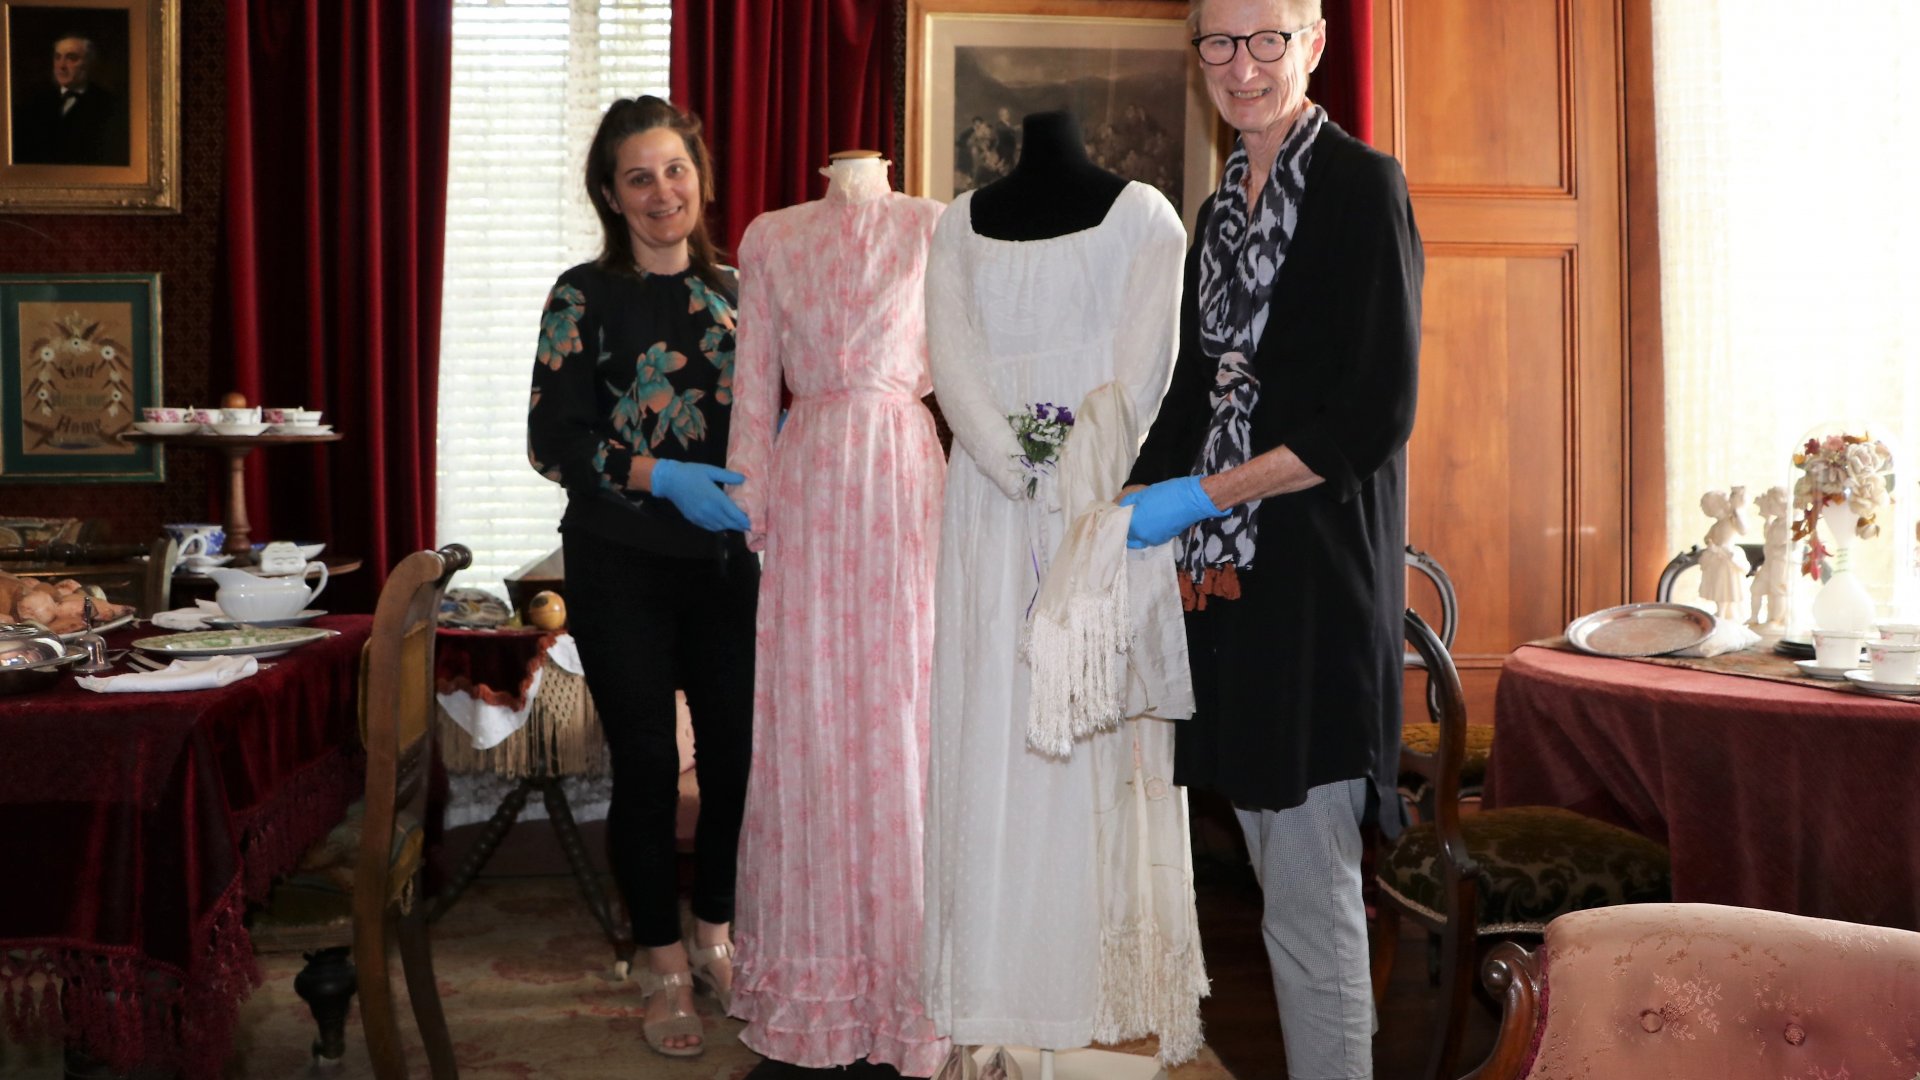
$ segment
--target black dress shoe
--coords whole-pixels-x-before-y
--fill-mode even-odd
[[[745,1080],[803,1080],[807,1078],[831,1078],[835,1080],[902,1080],[902,1074],[890,1065],[870,1063],[864,1059],[847,1066],[828,1068],[809,1068],[768,1059],[764,1061],[747,1074]]]

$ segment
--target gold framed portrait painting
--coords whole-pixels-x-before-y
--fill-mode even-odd
[[[0,135],[0,213],[178,213],[178,0],[0,0]]]
[[[151,272],[52,275],[0,275],[0,482],[158,481],[164,479],[163,460],[156,444],[125,439],[145,407],[160,404],[160,278]]]
[[[1021,118],[1032,113],[1065,109],[1076,116],[1093,163],[1125,178],[1151,184],[1167,195],[1191,230],[1197,210],[1216,184],[1223,143],[1191,53],[1183,0],[907,0],[906,190],[944,201],[1006,175],[1018,157]]]

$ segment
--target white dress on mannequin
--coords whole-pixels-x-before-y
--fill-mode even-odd
[[[1151,186],[1131,182],[1095,228],[1046,239],[1013,242],[980,236],[971,226],[970,192],[956,198],[937,226],[927,276],[929,346],[937,399],[953,431],[937,578],[923,976],[928,1014],[957,1043],[1066,1048],[1160,1033],[1163,1060],[1179,1061],[1198,1049],[1197,997],[1205,991],[1186,855],[1184,793],[1170,787],[1172,734],[1168,721],[1132,720],[1078,743],[1066,758],[1042,755],[1027,746],[1029,669],[1021,654],[1023,632],[1043,573],[1066,531],[1053,477],[1043,477],[1032,499],[1008,417],[1041,402],[1078,408],[1091,390],[1118,380],[1143,432],[1157,412],[1173,363],[1185,234],[1173,207]]]

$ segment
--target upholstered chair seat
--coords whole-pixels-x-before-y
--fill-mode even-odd
[[[1627,903],[1663,902],[1671,898],[1670,864],[1666,848],[1644,837],[1558,807],[1522,807],[1462,815],[1459,825],[1478,875],[1478,934],[1540,933],[1553,918],[1576,910]],[[1379,886],[1411,913],[1436,925],[1446,921],[1440,840],[1434,823],[1412,826],[1386,854],[1377,868]]]
[[[1483,786],[1494,737],[1494,725],[1470,722],[1465,727],[1465,749],[1460,776],[1463,793],[1476,795]],[[1406,754],[1425,759],[1436,759],[1439,752],[1440,726],[1432,723],[1410,722],[1402,726],[1403,773],[1411,772],[1406,765]],[[1424,783],[1416,799],[1424,793]]]

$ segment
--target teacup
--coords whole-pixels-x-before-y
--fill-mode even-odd
[[[1908,623],[1889,623],[1876,624],[1880,640],[1898,644],[1920,644],[1920,624]]]
[[[189,407],[181,411],[183,421],[201,424],[209,424],[221,422],[219,414],[221,410],[193,407]]]
[[[260,422],[261,411],[260,407],[246,407],[242,408],[223,408],[218,410],[218,417],[216,422],[226,424],[254,424]]]
[[[216,556],[220,553],[225,541],[224,529],[221,525],[209,523],[171,523],[163,526],[164,531],[176,541],[178,555],[183,559],[192,556]]]
[[[293,408],[280,410],[284,417],[284,422],[290,424],[298,426],[311,426],[318,425],[323,414],[322,410],[307,410],[300,408]]]
[[[1866,631],[1814,629],[1813,634],[1816,664],[1828,668],[1854,668],[1860,665],[1862,647],[1867,643],[1870,636]]]
[[[1877,682],[1906,685],[1920,682],[1920,644],[1898,644],[1882,641],[1869,643],[1868,648],[1873,678]]]
[[[183,410],[173,407],[142,407],[142,419],[149,423],[156,423],[175,424],[183,422]]]

